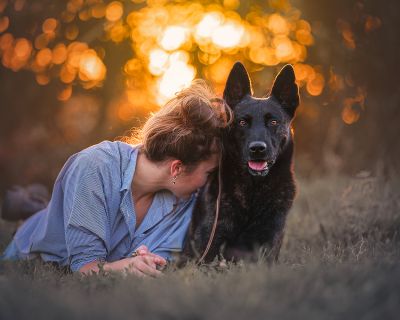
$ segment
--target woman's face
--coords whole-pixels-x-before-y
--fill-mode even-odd
[[[194,192],[198,189],[205,185],[206,182],[211,173],[218,168],[218,154],[214,153],[210,158],[206,160],[201,162],[196,166],[194,170],[189,171],[183,165],[183,172],[177,176],[176,182],[170,190],[179,198],[185,199],[189,197]]]

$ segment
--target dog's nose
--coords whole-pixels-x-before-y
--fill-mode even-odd
[[[249,149],[251,153],[261,153],[265,152],[267,148],[266,143],[265,143],[261,141],[254,141],[256,142],[251,142],[249,145]]]

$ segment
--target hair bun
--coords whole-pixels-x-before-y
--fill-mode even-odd
[[[230,122],[232,112],[226,104],[223,99],[217,97],[205,81],[199,79],[192,82],[191,86],[181,91],[163,107],[148,119],[141,131],[142,148],[149,159],[155,161],[162,161],[169,157],[179,159],[186,164],[195,164],[210,157],[212,153],[216,152],[216,142],[221,141],[221,128],[225,128]]]

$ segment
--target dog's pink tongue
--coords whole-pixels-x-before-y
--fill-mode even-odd
[[[264,170],[267,166],[267,162],[259,161],[249,161],[248,164],[251,169],[256,171],[260,171]]]

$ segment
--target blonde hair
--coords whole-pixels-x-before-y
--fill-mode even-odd
[[[199,162],[207,159],[214,153],[220,151],[222,129],[227,126],[232,118],[232,112],[222,98],[218,98],[204,80],[197,79],[193,81],[190,87],[182,90],[163,107],[149,118],[141,129],[133,133],[130,137],[126,137],[125,142],[132,143],[142,143],[141,148],[149,159],[153,161],[162,161],[172,157],[180,160],[186,165],[195,165]]]

